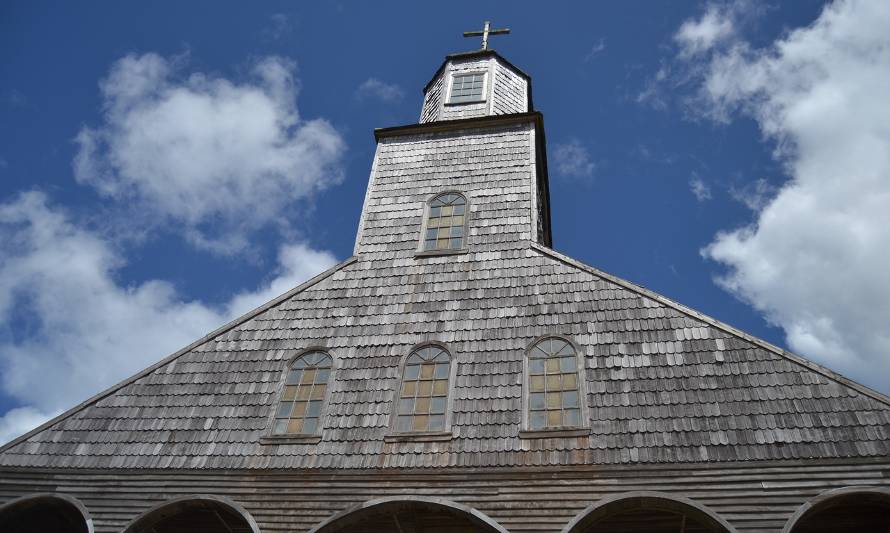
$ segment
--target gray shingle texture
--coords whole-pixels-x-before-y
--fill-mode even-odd
[[[581,464],[686,463],[809,458],[859,458],[890,455],[890,408],[882,399],[656,295],[533,244],[535,180],[533,126],[519,125],[385,138],[379,146],[357,246],[357,257],[332,273],[0,453],[1,466],[109,468],[383,468],[577,465]],[[529,345],[544,335],[564,335],[583,352],[590,435],[530,439],[520,437],[523,358]],[[452,439],[433,442],[388,442],[401,361],[419,342],[444,342],[457,366],[453,389]],[[287,361],[305,348],[323,346],[336,361],[319,443],[265,443]],[[416,257],[424,201],[437,192],[461,190],[470,201],[468,253],[442,257]]]

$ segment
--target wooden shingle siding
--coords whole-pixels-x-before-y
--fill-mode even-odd
[[[500,115],[530,112],[529,79],[495,53],[489,54],[470,54],[466,57],[456,56],[448,59],[426,89],[419,123],[427,123],[442,120],[464,119],[489,115]],[[453,77],[470,73],[484,73],[486,79],[483,96],[484,101],[457,104],[448,100]]]
[[[442,105],[442,100],[445,96],[444,77],[440,75],[429,88],[425,95],[420,120],[421,123],[431,122],[439,119],[440,110]]]
[[[421,259],[370,253],[312,286],[2,453],[0,465],[89,468],[422,468],[721,462],[780,459],[886,457],[890,451],[890,409],[885,403],[667,305],[530,248],[512,249],[495,242],[464,255]],[[572,339],[584,355],[591,433],[587,437],[520,439],[522,354],[536,338],[556,333]],[[456,363],[452,440],[443,442],[386,442],[399,376],[399,361],[414,345],[433,340],[446,344]],[[274,406],[276,387],[289,359],[298,349],[322,345],[337,361],[319,444],[261,444]]]
[[[447,81],[453,79],[453,76],[473,72],[484,72],[486,75],[486,96],[485,101],[478,103],[472,103],[449,105],[447,99],[446,104],[442,109],[440,120],[449,120],[482,116],[488,114],[489,105],[488,98],[490,96],[491,80],[489,74],[489,69],[493,59],[491,58],[480,58],[482,59],[458,60],[452,60],[449,66],[449,70],[451,75],[446,77]]]
[[[526,80],[502,64],[496,61],[494,70],[495,74],[492,101],[492,110],[491,114],[497,115],[501,114],[522,113],[530,110],[528,108],[527,84]]]
[[[83,501],[95,518],[97,532],[118,531],[147,508],[175,497],[206,493],[230,498],[247,508],[265,531],[306,531],[347,507],[378,498],[415,495],[444,498],[479,510],[511,531],[558,532],[583,509],[602,498],[637,491],[658,491],[685,497],[711,508],[740,531],[777,531],[802,503],[830,488],[890,484],[890,399],[818,366],[648,290],[548,249],[550,234],[543,118],[531,109],[529,77],[489,50],[449,57],[427,88],[421,124],[375,130],[378,143],[355,246],[356,255],[0,450],[0,503],[35,492],[65,493]],[[584,433],[522,435],[523,361],[530,344],[546,336],[561,336],[577,347],[585,401]],[[427,442],[391,437],[402,362],[415,346],[437,342],[451,355],[450,430]],[[284,374],[292,358],[307,349],[322,350],[334,359],[318,441],[269,439],[270,425]],[[466,249],[445,257],[418,255],[424,208],[434,195],[458,191],[468,202]],[[439,112],[478,114],[472,107],[442,106],[450,65],[465,69],[487,65],[490,97],[481,115],[452,121]]]
[[[535,156],[531,133],[534,126],[530,123],[496,128],[484,128],[382,139],[379,145],[356,251],[361,254],[372,254],[374,258],[412,257],[418,247],[425,204],[436,194],[447,191],[461,192],[469,201],[469,231],[466,241],[467,248],[493,250],[522,247],[532,236],[532,176],[529,163]]]
[[[367,501],[392,496],[432,496],[460,503],[483,513],[511,532],[558,532],[589,505],[609,496],[638,491],[655,491],[688,498],[709,508],[741,532],[778,532],[801,505],[827,490],[852,486],[890,486],[890,462],[791,462],[696,465],[681,467],[606,467],[562,469],[517,469],[381,471],[252,471],[176,470],[154,471],[0,470],[0,505],[18,495],[36,492],[58,492],[74,496],[85,505],[93,517],[96,533],[118,532],[147,508],[173,498],[209,492],[231,499],[244,507],[255,518],[262,532],[304,532],[340,511]]]

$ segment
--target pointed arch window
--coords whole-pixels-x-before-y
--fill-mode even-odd
[[[332,356],[320,351],[310,351],[297,358],[291,363],[277,408],[273,425],[273,435],[311,435],[317,432],[322,414],[333,364]]]
[[[571,343],[559,337],[547,337],[535,343],[527,355],[527,426],[529,430],[541,430],[582,427],[581,385],[579,381],[578,358],[575,349]]]
[[[449,382],[451,374],[451,356],[439,345],[427,345],[412,352],[405,361],[400,392],[398,399],[395,429],[397,433],[422,432],[440,432],[446,430],[449,392]]]
[[[422,251],[437,251],[460,250],[464,247],[466,234],[467,210],[467,199],[462,195],[455,192],[450,192],[437,195],[429,201],[422,245]]]

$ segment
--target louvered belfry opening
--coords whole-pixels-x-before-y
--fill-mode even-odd
[[[499,533],[499,530],[485,523],[479,518],[459,509],[425,501],[398,500],[375,505],[348,513],[318,529],[315,533],[391,533],[395,532],[410,533]]]
[[[0,531],[7,533],[87,533],[88,529],[84,516],[74,505],[60,498],[48,496],[46,497],[30,498],[3,508],[0,512]]]
[[[124,533],[254,533],[254,530],[245,518],[235,510],[220,502],[212,500],[197,499],[180,501],[174,504],[162,507],[141,518],[127,528]]]
[[[844,532],[869,533],[885,533],[890,532],[890,495],[877,493],[856,493],[831,498],[815,506],[800,519],[792,529],[790,533],[833,533]]]

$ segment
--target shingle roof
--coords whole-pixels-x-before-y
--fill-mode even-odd
[[[353,259],[83,406],[3,449],[0,465],[107,468],[367,468],[740,461],[754,459],[870,457],[890,455],[890,401],[883,396],[634,285],[526,241],[513,248],[423,259]],[[520,439],[522,359],[533,339],[551,334],[568,335],[584,353],[591,432],[587,437]],[[458,365],[454,386],[453,439],[441,442],[386,442],[401,360],[416,343],[432,340],[445,343]],[[291,355],[309,346],[325,346],[337,363],[321,441],[317,444],[262,444],[280,378]]]

